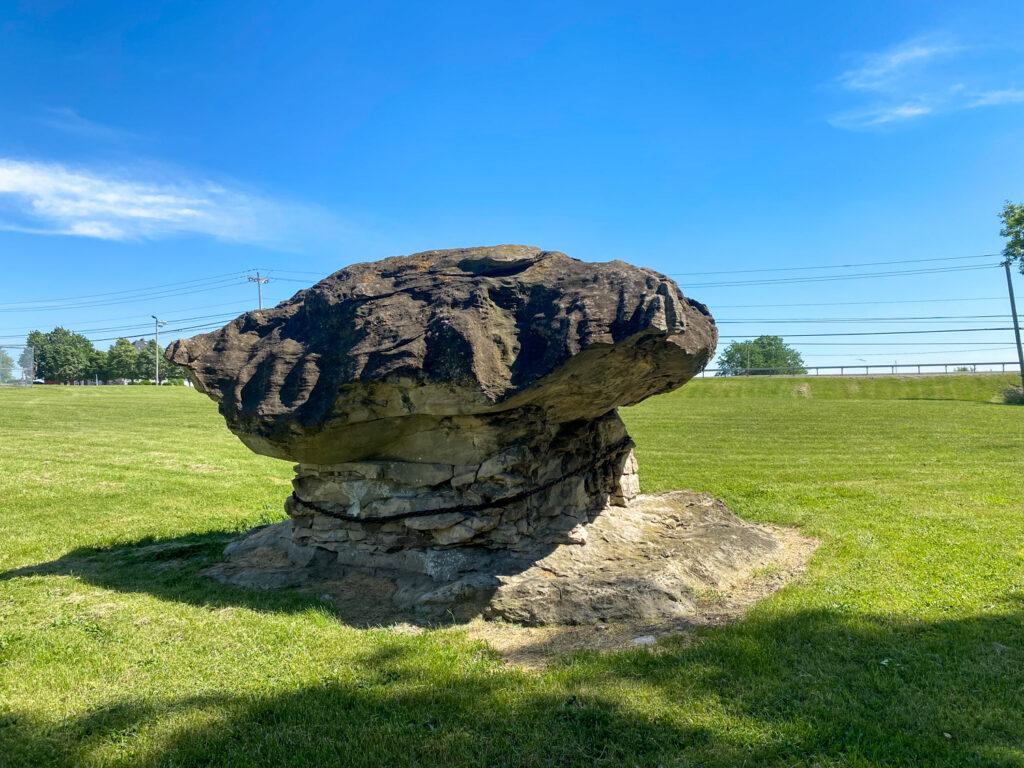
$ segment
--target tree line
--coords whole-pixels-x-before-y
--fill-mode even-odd
[[[48,333],[35,330],[28,335],[26,343],[32,349],[24,351],[18,366],[27,371],[34,355],[34,378],[48,381],[67,382],[89,380],[156,380],[156,355],[160,354],[160,381],[183,380],[184,374],[180,367],[162,359],[163,351],[154,340],[149,340],[140,351],[125,337],[120,338],[106,351],[96,349],[88,338],[58,326]]]

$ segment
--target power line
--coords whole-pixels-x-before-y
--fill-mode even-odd
[[[664,274],[672,276],[698,276],[728,274],[745,274],[767,272],[776,272],[799,271],[831,269],[854,268],[873,266],[933,262],[939,262],[988,258],[997,258],[1002,254],[979,254],[970,256],[932,258],[840,264],[792,267],[745,269],[701,272],[672,272]]]
[[[705,283],[689,283],[686,287],[712,288],[769,285],[840,281],[900,276],[906,276],[955,272],[962,272],[996,268],[1002,265],[982,265],[928,269],[921,269],[840,275],[820,276],[801,278],[786,278],[740,281],[724,281]]]
[[[22,301],[2,303],[0,307],[17,306],[31,304],[54,303],[68,301],[77,301],[102,297],[144,292],[206,282],[217,279],[233,276],[244,277],[244,273],[231,272],[217,275],[185,281],[181,281],[153,286],[102,293],[85,295],[74,297],[66,297],[54,299]]]
[[[242,302],[229,302],[231,303],[220,302],[204,305],[185,307],[180,308],[179,311],[183,312],[214,308],[225,308],[237,306],[251,307],[251,302],[246,301]],[[114,322],[122,320],[132,320],[143,317],[141,314],[132,314],[132,315],[98,319],[93,318],[84,322]],[[28,332],[32,330],[38,330],[40,326],[36,325],[22,327],[17,329],[5,328],[2,330]],[[65,327],[73,327],[78,324],[73,322],[62,321]],[[238,311],[234,312],[235,316],[247,310],[243,309]],[[91,331],[78,331],[79,333],[94,332],[100,332],[95,329]],[[169,322],[176,322],[183,319],[179,318],[175,320]]]
[[[763,279],[744,281],[722,281],[702,283],[688,283],[684,288],[712,288],[805,283],[816,282],[827,282],[841,280],[866,279],[910,275],[918,275],[951,272],[960,272],[994,268],[1000,265],[974,265],[970,266],[942,267],[935,269],[921,269],[850,274],[846,275],[832,275],[808,277]],[[282,282],[290,282],[309,285],[309,281],[292,278],[276,277],[275,279]]]
[[[908,346],[912,347],[929,346],[947,346],[953,344],[1003,344],[1006,342],[998,341],[989,342],[975,341],[954,342],[950,341],[936,342],[920,342],[916,341],[912,342],[872,342],[868,343],[846,342],[796,342],[794,346],[804,347],[813,346],[833,346],[850,347],[867,346],[871,347],[884,346]],[[727,337],[741,340],[750,339],[755,337]]]
[[[174,328],[165,330],[165,333],[178,333],[190,331],[195,331],[207,329],[215,329],[220,327],[224,324],[218,322],[208,323],[193,326]],[[132,335],[102,338],[96,339],[92,339],[93,342],[114,341],[121,338],[131,339],[144,338],[149,334],[136,334]]]
[[[101,333],[119,331],[126,331],[137,330],[144,327],[141,323],[137,325],[87,329],[77,329],[73,328],[69,329],[76,333],[82,334]],[[231,319],[237,317],[239,313],[231,312],[233,313],[223,313],[212,315],[198,316],[170,319],[166,322],[186,322],[198,320]]]
[[[671,276],[699,276],[729,274],[745,274],[771,272],[780,272],[856,268],[872,266],[959,261],[988,258],[1000,258],[1000,254],[992,253],[963,256],[947,257],[935,257],[916,259],[905,259],[837,264],[827,264],[811,266],[764,268],[711,271],[683,272],[665,272]],[[267,273],[321,276],[326,276],[324,272],[278,269],[262,270]]]
[[[934,316],[875,317],[857,318],[798,318],[790,319],[776,318],[716,319],[715,323],[719,325],[726,324],[758,323],[785,324],[810,323],[816,324],[843,323],[900,322],[930,322],[964,319],[1012,319],[1011,315],[999,314],[997,315],[956,315]]]
[[[334,273],[333,272],[329,273],[308,271],[269,269],[264,271],[269,274],[274,273],[295,274],[317,276],[327,276]]]
[[[218,281],[205,288],[192,287],[181,290],[177,289],[107,301],[94,301],[63,305],[56,305],[40,307],[14,307],[0,308],[0,312],[48,312],[75,309],[102,307],[156,300],[217,290],[221,290],[231,284],[240,284],[240,278]]]
[[[987,352],[1000,351],[1008,349],[1015,349],[1015,346],[1004,346],[1000,347],[992,347],[954,350],[945,350],[951,354],[958,354],[972,352]],[[943,354],[942,350],[932,350],[923,352],[898,352],[902,356],[935,355]],[[849,358],[851,353],[836,354],[826,353],[815,353],[813,357],[836,357]],[[885,353],[857,353],[867,357],[890,357],[892,353],[887,352]]]
[[[1004,296],[998,297],[983,297],[935,299],[900,300],[883,300],[852,302],[827,302],[805,303],[759,304],[730,305],[716,304],[714,309],[759,308],[777,308],[831,306],[853,306],[925,303],[934,303],[1005,300]]]
[[[923,334],[950,333],[958,333],[1012,330],[1012,327],[991,327],[987,328],[945,329],[932,329],[885,331],[857,332],[848,332],[840,333],[836,332],[805,334],[785,334],[789,338],[831,337],[836,336],[867,336],[890,335]],[[728,336],[719,338],[736,339],[746,339],[757,338],[750,336]]]

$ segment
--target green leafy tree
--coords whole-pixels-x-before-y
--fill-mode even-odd
[[[85,375],[87,379],[105,381],[107,380],[107,352],[100,350],[93,350],[90,354],[86,368]]]
[[[10,383],[14,378],[15,360],[4,350],[0,348],[0,383]]]
[[[768,375],[773,373],[802,374],[807,372],[800,354],[793,348],[785,344],[781,337],[764,335],[752,340],[733,343],[720,355],[718,376],[754,375]]]
[[[39,337],[35,337],[35,356],[37,368],[37,376],[46,380],[54,380],[64,382],[79,380],[85,378],[91,355],[95,351],[91,342],[85,337],[58,326],[52,331]],[[29,343],[32,344],[33,334],[30,334]]]
[[[159,370],[161,383],[173,380],[179,380],[184,378],[184,372],[182,368],[166,360],[163,355],[164,349],[158,346],[154,340],[148,340],[145,349],[138,353],[138,363],[136,369],[136,378],[155,381],[156,377],[156,358],[159,354]]]
[[[161,350],[160,372],[162,381],[169,381],[182,382],[185,378],[185,371],[182,367],[168,361],[163,356],[164,350]]]
[[[1022,274],[1024,274],[1024,205],[1014,203],[1006,201],[1003,210],[998,214],[1004,225],[999,233],[1008,239],[1003,251],[1005,263],[1012,264],[1016,261]]]
[[[144,380],[155,380],[156,374],[156,355],[158,352],[155,340],[149,340],[143,350],[138,353],[136,372],[136,378]],[[161,371],[161,379],[164,379],[164,371]]]
[[[136,378],[139,367],[139,355],[136,349],[127,339],[122,337],[117,340],[107,353],[107,376],[111,379],[124,379],[131,380]]]

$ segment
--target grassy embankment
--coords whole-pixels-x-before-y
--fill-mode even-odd
[[[756,608],[742,623],[663,643],[664,651],[572,656],[537,674],[506,668],[487,649],[451,628],[415,634],[344,626],[316,599],[224,588],[195,578],[195,571],[215,559],[232,531],[280,514],[291,472],[288,464],[252,455],[226,431],[211,402],[192,391],[146,388],[0,390],[0,766],[127,765],[761,766],[1024,765],[1024,409],[990,403],[1012,376],[911,379],[701,381],[623,413],[636,440],[645,491],[687,487],[714,492],[746,518],[796,526],[823,542],[805,576]]]

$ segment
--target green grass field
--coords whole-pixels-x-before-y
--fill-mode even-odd
[[[196,577],[238,530],[280,516],[292,472],[289,464],[253,455],[226,431],[213,403],[191,390],[131,387],[0,390],[0,766],[706,766],[1024,766],[1024,409],[994,403],[1012,376],[951,376],[938,378],[701,380],[623,413],[637,444],[645,492],[687,487],[715,493],[746,519],[790,525],[822,541],[805,575],[752,610],[741,623],[664,641],[660,654],[643,649],[560,658],[541,673],[511,668],[456,627],[415,633],[347,627],[315,598],[225,588]]]

